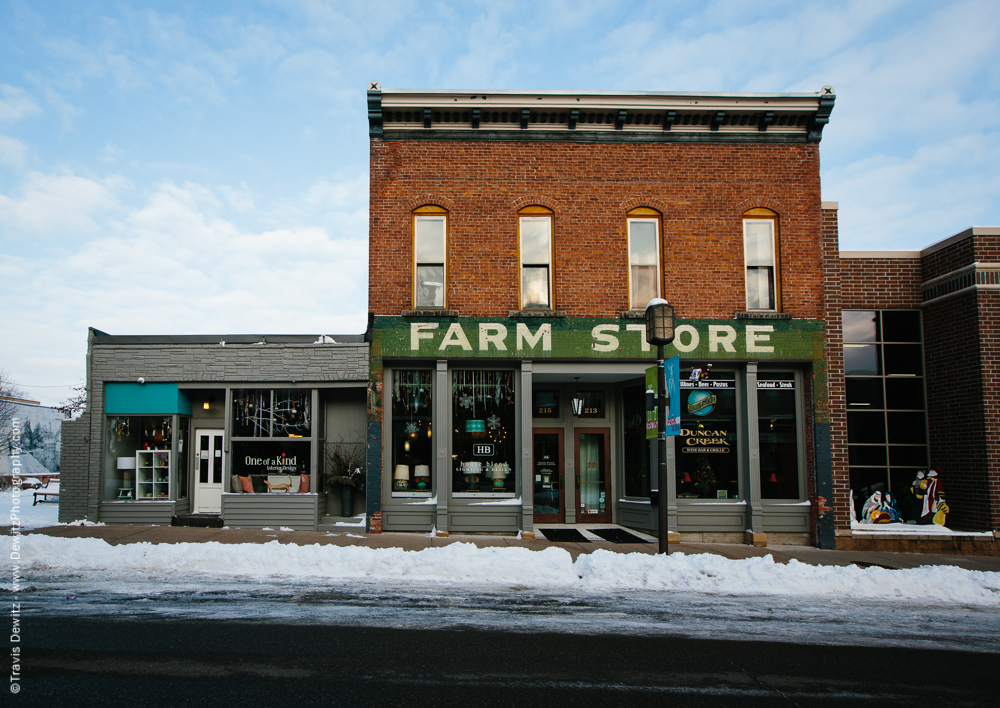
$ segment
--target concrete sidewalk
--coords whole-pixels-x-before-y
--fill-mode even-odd
[[[434,537],[421,533],[385,533],[370,535],[349,528],[336,533],[247,529],[228,529],[160,526],[59,526],[36,529],[24,532],[67,538],[100,538],[113,545],[132,543],[197,543],[211,541],[230,544],[275,542],[302,545],[362,546],[372,548],[400,548],[409,552],[458,543],[472,543],[479,547],[521,547],[539,551],[553,546],[566,549],[574,557],[600,549],[618,553],[636,553],[655,554],[658,548],[656,543],[633,543],[619,544],[603,541],[563,543],[551,542],[543,538],[531,540],[499,535],[452,535],[446,538]],[[785,563],[794,560],[812,565],[857,565],[863,567],[875,566],[891,569],[913,568],[925,565],[950,565],[970,570],[1000,572],[1000,557],[857,551],[822,550],[806,546],[774,546],[763,548],[740,544],[679,543],[670,545],[670,552],[689,554],[710,553],[733,559],[771,555],[776,562]],[[10,528],[3,528],[1,533],[10,534]]]

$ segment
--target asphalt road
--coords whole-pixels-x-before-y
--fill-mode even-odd
[[[147,617],[138,619],[49,617],[33,616],[23,623],[21,691],[4,699],[3,706],[129,706],[202,706],[251,708],[257,706],[368,706],[418,708],[425,706],[744,706],[890,705],[894,706],[996,706],[996,654],[892,647],[823,646],[773,642],[696,639],[671,636],[643,636],[511,633],[500,631],[407,629],[295,625]]]

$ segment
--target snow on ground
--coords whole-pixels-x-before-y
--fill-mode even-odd
[[[59,483],[53,482],[46,488],[38,490],[31,489],[23,490],[17,490],[11,489],[0,492],[0,526],[12,526],[12,514],[16,512],[20,519],[21,527],[25,529],[31,529],[57,525],[58,521],[58,502],[41,502],[33,506],[34,497],[33,491],[59,492]]]
[[[810,565],[791,560],[788,564],[775,563],[771,557],[732,560],[711,554],[656,556],[644,554],[619,554],[600,549],[574,560],[566,550],[552,546],[541,551],[510,547],[477,548],[473,543],[458,543],[418,551],[350,546],[280,544],[276,541],[263,544],[224,544],[216,542],[165,544],[136,543],[113,546],[101,539],[68,538],[28,535],[19,540],[23,567],[28,575],[32,569],[56,569],[68,571],[102,571],[139,577],[163,573],[185,573],[267,579],[278,577],[310,577],[340,581],[352,579],[419,584],[519,586],[540,589],[559,588],[600,593],[628,591],[676,591],[719,594],[831,597],[841,599],[877,599],[910,600],[1000,607],[1000,573],[964,570],[953,566],[927,566],[906,570]],[[14,538],[0,538],[0,555],[8,557]]]
[[[853,520],[851,526],[853,535],[876,535],[889,534],[931,536],[935,535],[946,536],[974,536],[993,537],[992,531],[980,532],[956,531],[944,526],[933,524],[920,525],[909,523],[866,524]]]

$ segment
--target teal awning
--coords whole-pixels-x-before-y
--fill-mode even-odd
[[[175,414],[190,415],[192,411],[191,403],[184,392],[180,391],[177,383],[107,383],[105,389],[105,413],[109,415],[166,415]]]

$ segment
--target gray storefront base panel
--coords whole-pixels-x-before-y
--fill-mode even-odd
[[[428,511],[415,512],[388,510],[383,511],[382,525],[383,531],[418,531],[429,532],[434,525],[436,513],[436,507],[428,505]]]
[[[743,533],[747,527],[745,519],[745,506],[728,505],[724,504],[716,505],[710,505],[717,508],[709,508],[688,507],[678,504],[678,532],[736,532]]]
[[[100,503],[100,521],[106,524],[145,525],[170,525],[172,517],[179,513],[186,513],[187,501],[182,502],[170,501],[138,501],[104,502]],[[184,503],[184,512],[179,511],[177,507],[179,503]]]
[[[654,511],[650,502],[632,501],[618,501],[618,512],[616,516],[617,521],[620,525],[638,529],[649,530],[654,530],[656,527],[654,516]]]
[[[450,513],[448,518],[449,532],[459,533],[470,532],[503,533],[518,533],[521,515],[517,513],[505,512],[496,512],[492,511],[487,512],[483,511]]]
[[[225,524],[230,527],[257,528],[269,527],[275,529],[285,527],[297,530],[316,530],[319,517],[319,497],[315,494],[295,494],[291,495],[275,494],[222,494],[222,514]]]
[[[810,507],[806,506],[776,507],[763,506],[763,529],[765,533],[808,533],[810,529]]]

